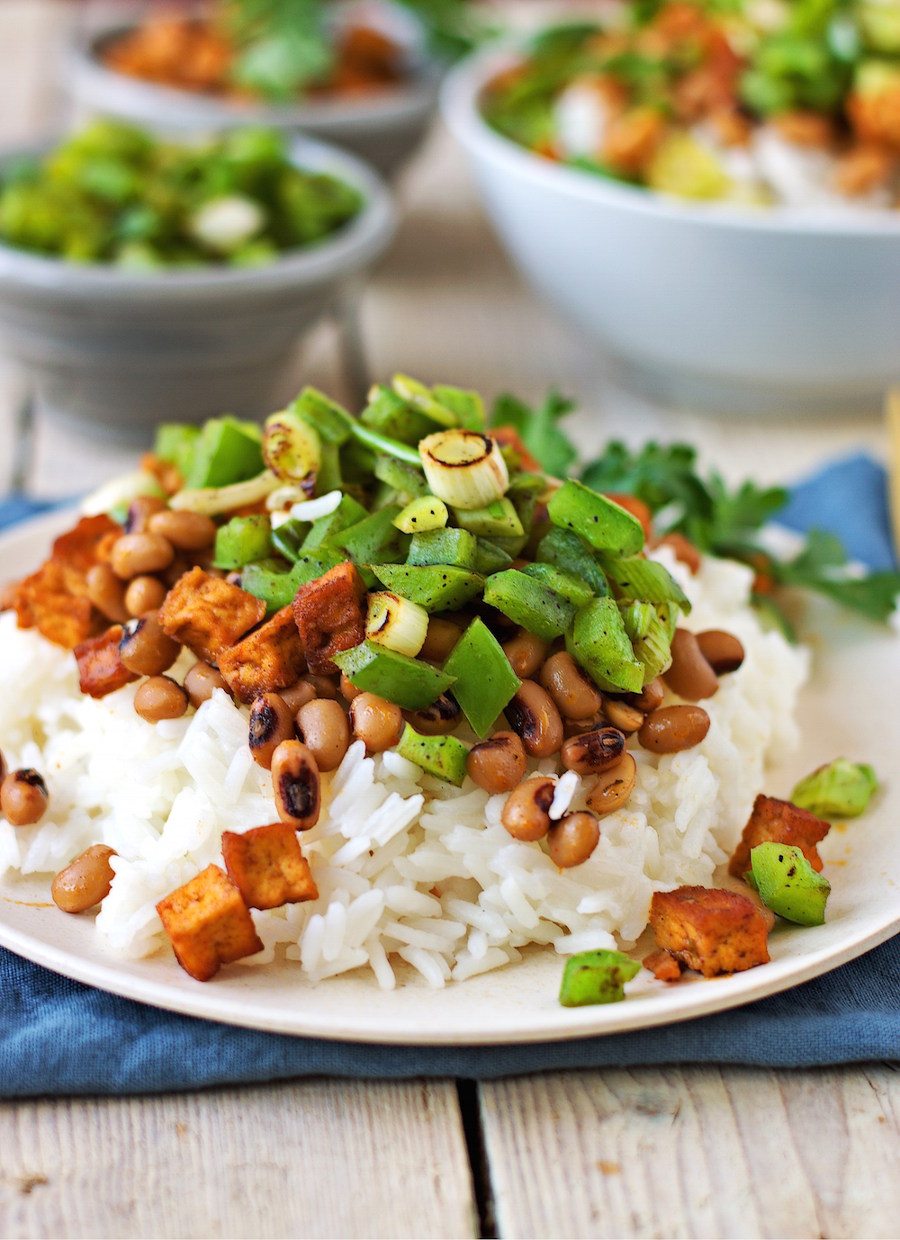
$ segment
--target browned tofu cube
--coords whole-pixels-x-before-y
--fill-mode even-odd
[[[53,543],[52,559],[68,567],[84,577],[90,568],[101,561],[104,549],[112,539],[118,538],[122,532],[121,528],[107,516],[101,514],[96,516],[82,517],[72,529],[59,536]]]
[[[261,693],[294,684],[306,668],[302,642],[293,615],[292,608],[287,606],[275,614],[272,618],[219,656],[219,669],[233,693],[239,700],[248,703]]]
[[[760,794],[756,797],[750,817],[743,830],[742,837],[729,863],[729,874],[742,879],[751,866],[750,854],[752,849],[762,842],[774,842],[799,847],[816,872],[823,870],[823,863],[816,846],[830,830],[830,824],[811,813],[788,802]]]
[[[82,642],[75,647],[74,653],[78,668],[81,692],[94,698],[101,698],[131,682],[138,679],[138,675],[125,667],[120,658],[119,645],[123,632],[122,625],[114,625],[98,636]]]
[[[66,649],[73,649],[97,632],[96,614],[87,596],[73,595],[68,587],[66,569],[51,559],[33,574],[18,583],[13,595],[13,606],[17,615],[17,623],[20,628],[36,628],[48,640]]]
[[[355,566],[347,562],[337,566],[318,578],[300,587],[293,602],[293,614],[303,645],[309,670],[317,674],[333,674],[339,670],[333,660],[334,654],[351,648],[363,641],[365,634],[365,615],[362,602],[365,592],[365,585]]]
[[[666,949],[657,949],[643,959],[643,967],[652,972],[657,980],[668,982],[675,982],[681,979],[682,973],[682,967],[678,960]]]
[[[221,966],[256,953],[263,948],[249,911],[236,885],[220,867],[211,865],[194,878],[157,904],[157,910],[179,963],[197,981],[207,981],[216,974]]]
[[[666,950],[685,965],[709,977],[746,970],[769,961],[767,938],[771,921],[752,900],[742,894],[722,889],[685,886],[672,891],[655,893],[651,903],[650,920],[659,948]]]
[[[175,640],[188,647],[202,660],[216,664],[222,653],[232,646],[265,616],[265,603],[237,586],[195,567],[180,577],[167,594],[159,611],[158,620],[165,632]]]
[[[307,861],[303,856],[295,830],[288,823],[278,822],[254,828],[244,833],[223,832],[222,847],[226,869],[248,907],[260,909],[276,908],[288,903],[297,903],[317,898],[318,892]]]

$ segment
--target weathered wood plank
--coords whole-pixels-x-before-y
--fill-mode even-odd
[[[476,1235],[474,1199],[454,1086],[442,1083],[369,1083],[312,1081],[280,1086],[134,1099],[45,1101],[0,1105],[0,1235],[7,1237],[341,1237],[459,1237]]]
[[[840,1070],[784,1072],[709,1068],[595,1072],[520,1079],[482,1086],[481,1105],[498,1232],[503,1238],[526,1237],[896,1237],[900,1210],[900,1073],[888,1066]]]

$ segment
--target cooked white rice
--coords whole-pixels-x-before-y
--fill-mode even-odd
[[[562,954],[634,941],[645,927],[652,892],[686,883],[709,884],[716,866],[725,859],[763,782],[765,759],[794,743],[793,708],[807,669],[806,653],[760,627],[747,602],[751,574],[737,564],[709,559],[693,579],[664,550],[659,555],[692,597],[691,629],[726,628],[742,639],[748,658],[705,705],[713,721],[707,738],[694,749],[662,758],[634,747],[639,781],[626,809],[602,819],[600,845],[586,864],[561,873],[538,844],[513,841],[499,822],[504,796],[489,796],[468,781],[461,790],[442,783],[394,753],[368,759],[357,741],[334,774],[323,778],[323,817],[302,839],[320,892],[317,901],[253,915],[266,949],[245,964],[265,964],[281,949],[314,981],[366,966],[385,990],[397,984],[392,962],[403,959],[434,988],[506,965],[528,944],[551,944]],[[166,946],[155,903],[212,862],[221,862],[220,833],[248,829],[274,819],[269,775],[254,763],[247,747],[247,716],[223,692],[185,718],[150,726],[133,711],[134,685],[96,702],[79,694],[73,658],[2,614],[0,625],[0,745],[11,767],[34,766],[50,786],[50,807],[42,823],[16,830],[0,817],[0,873],[52,874],[91,844],[103,842],[116,850],[114,886],[96,919],[96,930],[112,954],[135,959]],[[564,775],[553,803],[554,816],[581,805],[585,789],[577,776]]]

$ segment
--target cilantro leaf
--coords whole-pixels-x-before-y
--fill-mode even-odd
[[[511,425],[519,434],[525,446],[540,463],[547,473],[563,478],[577,457],[577,451],[567,435],[557,425],[558,421],[574,408],[574,403],[552,389],[541,405],[533,409],[522,401],[508,393],[500,394],[493,407],[490,422],[492,426]]]
[[[887,622],[897,605],[900,594],[900,572],[888,570],[859,576],[848,572],[846,552],[837,536],[821,530],[813,530],[808,534],[806,545],[794,559],[784,562],[772,561],[772,568],[776,581],[782,585],[807,588],[828,597],[837,603],[879,622]]]

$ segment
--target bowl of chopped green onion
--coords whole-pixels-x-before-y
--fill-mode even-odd
[[[148,427],[172,416],[196,422],[225,407],[237,414],[280,403],[296,383],[298,341],[308,328],[351,298],[365,272],[385,250],[393,233],[394,215],[389,193],[377,175],[351,155],[328,146],[259,129],[234,130],[203,143],[171,144],[120,122],[98,121],[52,147],[0,153],[0,347],[21,366],[36,397],[49,411],[77,421],[101,424],[108,435],[142,439]]]
[[[115,116],[165,133],[218,131],[242,124],[262,124],[294,133],[301,132],[351,151],[385,174],[393,174],[414,153],[429,130],[436,108],[439,82],[448,57],[473,47],[477,23],[462,0],[443,0],[438,4],[413,0],[400,4],[377,0],[325,4],[320,0],[213,0],[199,11],[146,16],[140,21],[110,23],[75,42],[68,56],[68,82],[76,102],[93,114]]]

